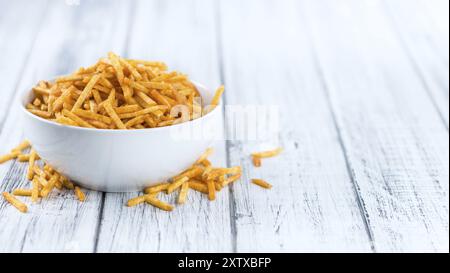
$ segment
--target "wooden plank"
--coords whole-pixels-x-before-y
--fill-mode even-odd
[[[0,56],[0,79],[2,83],[2,89],[0,99],[0,133],[7,113],[10,108],[12,96],[17,84],[24,69],[25,64],[33,44],[39,26],[43,18],[45,9],[48,1],[34,1],[31,3],[22,0],[13,2],[9,1],[1,2],[0,17],[0,52],[3,52]],[[21,13],[21,17],[16,15]]]
[[[427,6],[439,7],[439,10],[447,11],[446,22],[441,22],[437,23],[433,21],[433,17],[439,18],[439,16],[430,16],[420,1],[412,1],[397,0],[393,1],[385,1],[386,10],[389,18],[392,20],[396,33],[399,38],[420,78],[429,94],[433,102],[440,112],[441,117],[448,130],[449,120],[449,44],[448,23],[449,19],[448,14],[448,1],[438,1],[434,0],[426,2]]]
[[[174,211],[169,213],[159,210],[147,205],[142,205],[131,208],[125,206],[128,199],[137,196],[139,193],[115,194],[107,194],[105,202],[97,248],[98,252],[174,252],[231,251],[232,247],[228,192],[221,191],[216,201],[211,202],[196,192],[191,192],[185,205],[176,207]],[[203,83],[207,86],[214,88],[220,84],[219,76],[215,32],[214,10],[213,1],[138,1],[130,35],[127,55],[132,58],[166,61],[170,69],[175,69],[188,74],[191,78]],[[224,164],[223,142],[217,142],[216,147],[219,152],[214,159],[214,163],[220,165]],[[163,195],[164,200],[175,203],[176,194],[168,198]]]
[[[226,100],[228,105],[258,105],[262,107],[279,107],[280,122],[279,131],[274,127],[274,135],[262,136],[257,141],[238,138],[230,141],[229,149],[231,165],[242,165],[244,169],[243,180],[233,185],[233,201],[237,252],[269,251],[284,252],[295,251],[371,251],[370,242],[346,165],[338,139],[337,133],[313,55],[305,27],[299,19],[298,13],[295,9],[295,1],[264,1],[222,1],[221,27],[225,83],[227,87]],[[264,160],[261,168],[253,168],[249,156],[251,152],[262,150],[278,145],[284,147],[283,154],[276,158]],[[265,190],[249,182],[253,178],[262,178],[273,184],[272,190]],[[228,133],[232,132],[235,121],[228,115]],[[260,126],[266,122],[268,127],[274,124],[262,118]],[[247,127],[254,125],[251,121]]]
[[[407,55],[400,44],[385,15],[383,7],[376,1],[346,1],[344,5],[339,5],[334,1],[302,1],[299,10],[307,22],[325,81],[348,161],[374,241],[375,251],[428,251],[449,252],[449,231],[448,227],[449,203],[448,186],[449,176],[449,135],[436,110],[408,59]]]
[[[28,88],[40,79],[48,79],[60,74],[71,72],[83,65],[89,65],[110,50],[120,51],[123,47],[123,37],[125,37],[128,23],[128,2],[122,1],[84,1],[78,6],[67,5],[62,1],[58,1],[49,6],[29,59],[26,65],[15,95],[17,100],[17,92]],[[14,252],[69,251],[93,252],[97,231],[97,226],[102,198],[102,194],[98,192],[87,192],[87,200],[83,203],[76,200],[70,193],[58,192],[51,195],[49,199],[34,205],[30,204],[28,213],[24,215],[18,212],[5,202],[3,197],[0,201],[0,251]],[[22,137],[22,126],[18,101],[15,101],[7,117],[0,139],[2,153],[18,143]],[[0,165],[1,191],[9,191],[17,187],[29,187],[28,182],[24,181],[25,164],[16,162]],[[31,203],[26,199],[27,204]]]
[[[450,3],[446,0],[417,0],[420,8],[427,16],[431,21],[434,28],[435,33],[439,32],[442,37],[441,39],[435,40],[440,44],[436,44],[438,50],[447,57],[447,64],[449,57],[449,35],[450,37],[449,28],[450,28],[449,21],[449,7]]]

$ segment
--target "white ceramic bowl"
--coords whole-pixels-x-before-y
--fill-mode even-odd
[[[21,106],[24,117],[24,127],[25,137],[30,140],[34,148],[42,158],[56,169],[83,187],[99,191],[114,192],[122,192],[137,191],[172,177],[188,167],[210,146],[215,137],[222,133],[222,111],[220,105],[203,117],[188,122],[166,127],[130,130],[108,130],[66,126],[44,119],[32,114],[25,109],[25,105],[32,99],[32,93],[28,90],[22,97]],[[205,106],[209,104],[214,94],[210,90],[199,84],[195,83],[204,101]]]

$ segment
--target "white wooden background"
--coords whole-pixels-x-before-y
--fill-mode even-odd
[[[148,206],[129,208],[124,206],[127,199],[137,193],[121,194],[88,192],[86,202],[80,203],[70,195],[56,192],[50,199],[30,207],[29,213],[22,214],[0,199],[0,252],[70,251],[93,252],[202,252],[264,252],[348,251],[369,252],[449,252],[449,2],[445,0],[253,0],[245,1],[171,0],[167,1],[55,0],[0,0],[0,153],[6,152],[21,139],[23,130],[16,100],[18,91],[28,88],[38,80],[70,72],[81,66],[90,64],[111,50],[128,57],[165,60],[169,65],[212,87],[224,83],[226,87],[225,100],[228,104],[277,104],[281,110],[281,131],[278,137],[286,152],[277,159],[264,161],[264,168],[254,169],[247,155],[259,145],[243,141],[218,142],[217,163],[244,166],[244,178],[226,191],[222,191],[214,203],[193,192],[187,204],[168,214]],[[10,162],[0,166],[0,191],[8,191],[25,183],[23,163]],[[251,177],[264,177],[274,185],[273,190],[265,191],[249,183]]]

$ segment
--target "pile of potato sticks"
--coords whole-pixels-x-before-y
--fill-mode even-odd
[[[131,207],[145,202],[149,204],[164,210],[169,211],[173,210],[173,206],[156,198],[159,193],[164,192],[167,194],[171,194],[179,189],[177,201],[178,204],[184,204],[186,200],[188,192],[191,189],[206,194],[211,202],[216,199],[216,192],[217,192],[240,178],[242,174],[242,170],[240,166],[237,166],[229,168],[214,168],[208,158],[213,152],[213,148],[208,148],[192,166],[178,175],[165,182],[144,189],[144,194],[129,200],[127,205]]]
[[[168,126],[198,118],[210,111],[217,105],[224,90],[223,85],[218,88],[212,101],[208,107],[203,107],[202,99],[194,84],[186,76],[175,71],[169,72],[165,63],[161,62],[126,59],[110,52],[107,58],[102,58],[95,64],[86,68],[81,68],[71,75],[59,77],[54,82],[48,81],[41,81],[33,88],[34,99],[25,106],[32,113],[43,118],[67,125],[101,129],[138,129]]]
[[[74,191],[75,195],[80,201],[84,201],[86,197],[79,187],[74,185],[69,179],[44,162],[37,162],[41,159],[34,149],[30,149],[28,154],[23,153],[23,151],[31,147],[30,141],[25,140],[13,149],[7,154],[0,157],[0,164],[16,158],[20,162],[28,162],[28,167],[26,175],[26,178],[31,182],[32,186],[30,189],[17,188],[12,193],[4,192],[2,194],[5,199],[20,211],[24,213],[28,211],[27,205],[14,196],[24,196],[31,197],[31,201],[35,203],[42,198],[46,198],[55,188],[60,190],[64,188]]]

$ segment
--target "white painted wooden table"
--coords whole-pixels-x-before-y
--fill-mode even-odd
[[[235,140],[217,144],[219,152],[214,161],[244,167],[244,178],[222,193],[214,203],[197,194],[190,194],[188,203],[169,214],[148,206],[124,207],[126,200],[137,193],[118,194],[88,192],[86,202],[80,203],[69,194],[55,193],[50,199],[31,206],[28,214],[20,214],[2,199],[0,203],[0,252],[63,251],[102,252],[171,252],[176,251],[263,252],[347,251],[378,252],[449,252],[449,4],[447,0],[362,0],[202,1],[112,1],[62,0],[14,1],[0,0],[0,153],[6,152],[22,138],[23,129],[16,101],[18,91],[29,87],[38,80],[70,72],[83,65],[88,65],[111,50],[128,57],[164,60],[173,68],[187,73],[193,78],[212,86],[223,83],[227,86],[225,100],[227,104],[247,104],[278,105],[281,110],[279,141],[286,151],[280,158],[264,161],[264,168],[256,169],[251,166],[248,153],[263,146],[255,142]],[[0,166],[0,191],[8,191],[25,183],[23,163],[9,162]],[[251,177],[264,177],[274,185],[272,191],[265,191],[249,183]]]

